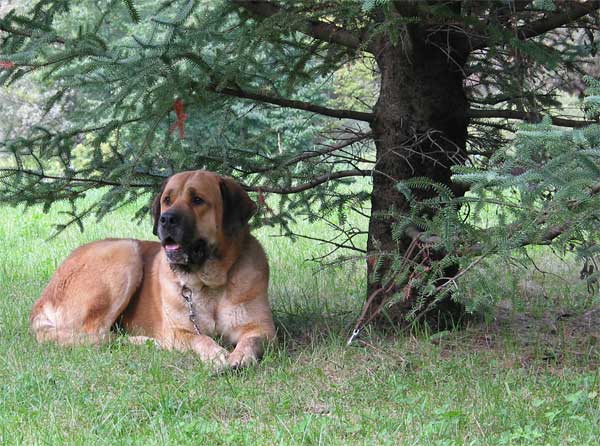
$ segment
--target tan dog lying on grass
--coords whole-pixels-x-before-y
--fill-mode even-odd
[[[38,341],[55,341],[62,345],[97,343],[107,340],[116,324],[132,335],[131,342],[142,342],[150,338],[165,349],[194,350],[201,359],[219,367],[237,367],[255,363],[262,355],[265,343],[274,339],[275,331],[267,295],[269,270],[266,256],[260,244],[249,232],[248,222],[257,208],[242,187],[232,180],[207,171],[190,171],[177,174],[168,179],[153,204],[154,231],[161,243],[128,239],[105,239],[79,247],[60,265],[38,301],[34,305],[30,319],[32,329]],[[213,340],[212,336],[218,336],[236,347],[231,354]]]

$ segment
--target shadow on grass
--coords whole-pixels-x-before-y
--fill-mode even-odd
[[[334,341],[343,342],[347,339],[358,316],[359,309],[350,306],[334,305],[309,299],[291,302],[282,302],[273,307],[273,314],[279,340],[293,350],[305,346],[313,346],[320,343]]]

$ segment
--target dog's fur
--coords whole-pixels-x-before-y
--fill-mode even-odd
[[[248,221],[256,211],[256,206],[241,187],[231,179],[206,171],[190,171],[177,174],[168,179],[153,204],[154,232],[162,243],[129,239],[106,239],[79,247],[60,265],[40,298],[34,305],[30,319],[32,329],[38,341],[54,341],[64,345],[101,342],[109,338],[116,323],[130,334],[133,343],[153,339],[161,348],[195,351],[201,359],[214,365],[238,367],[256,362],[262,354],[265,343],[274,339],[275,331],[267,295],[269,270],[266,256],[260,244],[249,232]],[[194,312],[201,334],[197,334],[182,293],[184,285],[191,291]],[[231,354],[213,340],[216,335],[235,347]]]

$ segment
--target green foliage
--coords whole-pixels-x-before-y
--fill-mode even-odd
[[[19,129],[1,142],[0,192],[6,204],[42,204],[46,212],[63,200],[67,209],[57,229],[80,224],[86,215],[101,218],[119,207],[153,194],[164,179],[176,171],[204,168],[237,178],[261,205],[255,225],[277,225],[283,234],[328,242],[336,254],[366,253],[367,220],[383,218],[397,245],[384,248],[371,233],[372,280],[396,282],[390,291],[398,302],[413,296],[412,317],[449,294],[461,273],[494,254],[509,257],[530,244],[553,244],[559,249],[578,249],[586,259],[594,248],[596,228],[599,126],[560,131],[546,115],[561,115],[561,100],[592,63],[597,50],[592,14],[576,23],[559,15],[556,2],[394,2],[383,0],[294,2],[277,2],[109,0],[105,1],[37,0],[25,14],[12,11],[0,18],[1,86],[15,86],[29,79],[49,89],[42,110],[50,115],[60,108],[63,121],[43,120]],[[467,103],[459,110],[428,109],[413,98],[412,109],[397,103],[383,111],[379,83],[401,73],[416,86],[415,74],[427,78],[426,61],[409,59],[407,54],[434,54],[434,48],[456,85],[463,85]],[[371,182],[355,178],[372,176],[393,184],[384,191],[396,200],[390,208],[370,216]],[[292,222],[324,220],[338,235],[324,239],[320,234],[294,234]],[[600,116],[600,84],[591,77],[583,108],[588,120]],[[440,114],[466,127],[441,131]],[[101,187],[103,192],[91,205],[84,200],[90,190]],[[532,122],[519,127],[493,116]],[[385,67],[383,53],[399,56],[391,65]],[[391,156],[396,160],[397,169],[382,169]],[[411,259],[405,258],[411,238],[414,242]],[[148,206],[138,205],[137,217],[144,216]],[[462,135],[472,117],[467,143]],[[454,185],[449,180],[451,165],[455,164]],[[399,137],[384,147],[391,134]],[[410,175],[413,160],[419,168]],[[545,29],[556,21],[557,29]]]
[[[320,142],[315,143],[315,134],[330,131],[330,125],[319,116],[233,101],[211,91],[226,88],[243,88],[262,92],[293,91],[297,99],[321,102],[333,91],[331,80],[318,78],[337,64],[338,52],[330,52],[323,60],[320,54],[307,57],[303,51],[308,43],[294,35],[288,36],[297,48],[274,38],[273,23],[259,23],[235,12],[229,4],[210,2],[168,2],[155,6],[153,2],[110,1],[100,8],[87,1],[76,5],[66,2],[49,2],[32,18],[10,14],[2,19],[3,26],[32,33],[29,39],[4,39],[3,50],[15,64],[33,68],[44,82],[61,86],[46,102],[45,111],[61,105],[65,96],[75,97],[67,131],[44,127],[31,127],[27,133],[2,142],[1,150],[12,158],[12,166],[3,167],[4,200],[9,203],[43,203],[48,211],[57,201],[68,200],[74,210],[66,224],[77,222],[90,212],[99,217],[158,188],[164,177],[181,170],[203,168],[241,178],[251,191],[280,190],[331,172],[342,164],[335,155],[319,156]],[[286,195],[267,213],[260,215],[255,224],[282,224],[284,229],[293,217],[304,214],[310,219],[334,214],[343,219],[348,204],[361,206],[368,196],[337,191],[353,181],[349,179],[291,196]],[[171,130],[176,118],[173,108],[175,98],[182,98],[186,107],[185,139],[179,139]],[[77,213],[77,204],[90,188],[104,185],[111,188],[96,204]],[[9,84],[19,78],[20,69],[0,71],[0,83]],[[143,207],[137,213],[141,218],[147,209]],[[303,156],[315,150],[315,156]]]
[[[134,23],[138,23],[140,21],[140,17],[139,13],[132,0],[123,0],[124,4],[125,4]]]
[[[597,217],[600,213],[600,125],[567,130],[554,128],[547,118],[540,123],[521,125],[514,140],[496,152],[485,167],[459,166],[454,167],[454,181],[468,186],[470,192],[465,197],[457,197],[445,186],[426,178],[414,178],[396,185],[409,203],[409,210],[397,218],[393,233],[398,240],[407,232],[414,234],[420,247],[427,252],[427,261],[419,268],[413,270],[412,277],[403,281],[406,290],[418,290],[422,302],[430,302],[422,296],[433,296],[438,300],[453,287],[455,299],[463,299],[471,310],[487,307],[501,296],[483,275],[477,280],[441,282],[450,267],[458,266],[463,273],[479,264],[491,266],[487,261],[493,258],[492,265],[529,262],[528,247],[532,245],[552,245],[553,251],[566,258],[571,253],[591,266],[583,277],[592,288],[598,277],[597,262],[600,225]],[[415,190],[432,191],[431,198],[416,199]],[[416,305],[408,316],[418,315],[423,305]],[[440,261],[428,252],[446,252]],[[408,269],[405,264],[400,264],[402,272]],[[392,304],[406,297],[398,296]],[[593,86],[588,92],[595,94]],[[476,289],[462,288],[461,283],[468,287]],[[593,101],[583,101],[587,105]],[[423,254],[419,259],[426,260]]]
[[[471,192],[479,202],[494,201],[496,218],[503,224],[490,231],[491,239],[508,251],[527,242],[548,243],[558,238],[566,243],[597,232],[596,221],[591,217],[598,212],[598,178],[600,162],[600,125],[591,125],[582,129],[558,130],[545,121],[537,125],[522,125],[514,143],[497,152],[492,159],[490,167],[484,169],[473,167],[456,167],[454,180],[470,185]]]
[[[384,5],[390,1],[388,0],[362,0],[362,9],[366,12],[370,12],[376,8],[376,7]]]
[[[590,119],[596,119],[596,120],[600,118],[600,79],[595,79],[588,75],[585,79],[589,86],[586,97],[585,97],[583,102],[586,115]]]

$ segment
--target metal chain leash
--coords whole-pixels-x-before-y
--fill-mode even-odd
[[[189,318],[194,327],[195,330],[198,335],[202,334],[198,324],[192,302],[193,294],[192,290],[186,286],[183,286],[182,289],[181,294],[187,304],[188,308]]]

